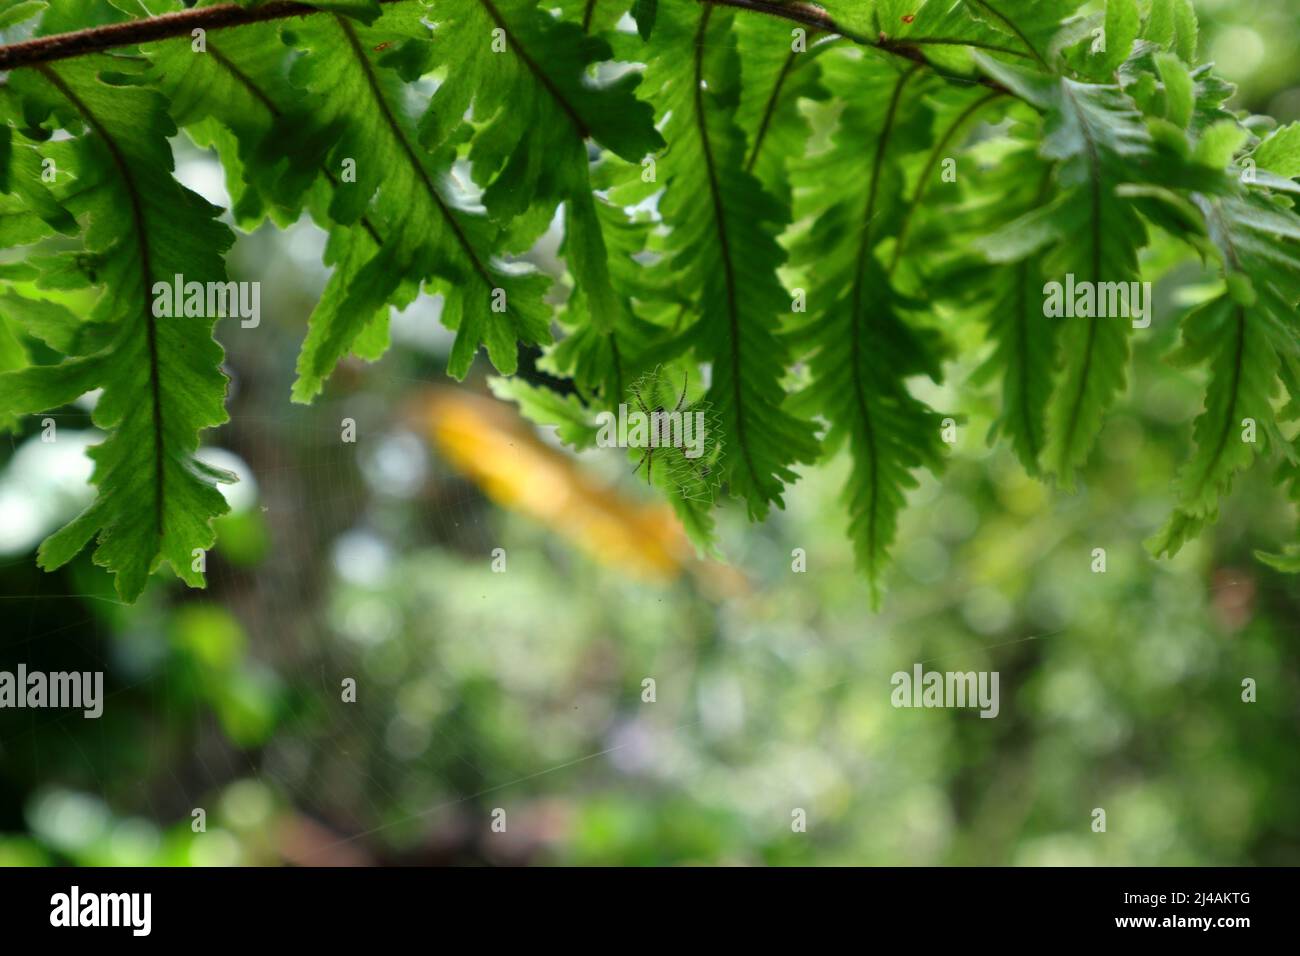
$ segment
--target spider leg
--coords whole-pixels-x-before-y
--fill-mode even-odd
[[[684,403],[686,397],[689,378],[689,372],[688,370],[684,372],[683,388],[680,396],[674,411],[680,410]]]
[[[648,415],[649,414],[649,410],[642,397],[639,389],[636,385],[632,385],[631,390],[635,398],[639,410]]]

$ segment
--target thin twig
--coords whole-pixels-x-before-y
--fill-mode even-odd
[[[23,42],[0,47],[0,71],[57,61],[115,48],[189,35],[195,29],[214,30],[322,12],[317,8],[290,0],[274,0],[256,8],[247,8],[231,3],[199,8],[143,19],[89,28],[77,31],[34,38]],[[375,0],[379,3],[394,3],[402,0]]]
[[[701,2],[741,9],[795,22],[816,30],[838,35],[855,43],[906,59],[931,70],[946,79],[979,85],[1004,94],[1014,95],[1000,83],[987,77],[980,76],[972,78],[952,75],[935,67],[917,45],[905,38],[894,40],[883,35],[873,38],[853,31],[837,23],[830,14],[818,7],[802,2],[783,2],[779,0],[699,0]],[[978,47],[982,44],[962,41],[962,45]],[[926,43],[945,42],[932,38],[925,38]]]
[[[37,38],[0,47],[0,71],[43,64],[116,48],[189,35],[194,29],[214,30],[319,13],[319,8],[291,0],[273,0],[258,7],[249,9],[233,3],[223,4]],[[958,42],[978,48],[981,44],[935,38],[905,39],[871,38],[840,25],[825,10],[807,3],[776,0],[700,0],[706,3],[727,6],[788,20],[816,30],[838,35],[855,43],[912,61],[954,81],[976,84],[1005,94],[1011,92],[991,78],[954,76],[936,68],[918,47],[925,44]],[[403,2],[405,0],[375,0],[380,4]]]

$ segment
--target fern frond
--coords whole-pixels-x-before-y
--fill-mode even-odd
[[[671,145],[659,163],[659,174],[666,187],[659,209],[671,232],[667,243],[673,269],[688,288],[699,289],[696,352],[710,364],[712,376],[707,399],[720,416],[725,449],[724,472],[733,495],[745,498],[751,518],[763,518],[772,505],[783,507],[783,487],[797,478],[792,466],[816,459],[818,448],[811,425],[786,409],[783,379],[789,354],[777,331],[780,314],[789,312],[791,300],[775,274],[785,258],[774,237],[788,221],[788,210],[744,167],[746,142],[734,118],[739,102],[739,73],[731,13],[682,0],[660,4],[648,56],[647,88],[665,120],[664,135]]]
[[[188,37],[144,45],[140,52],[151,61],[151,80],[167,99],[174,121],[200,145],[217,147],[226,175],[227,188],[233,200],[232,215],[241,227],[250,231],[271,214],[278,224],[287,225],[298,218],[310,178],[282,176],[283,168],[260,163],[258,152],[272,136],[293,129],[311,129],[308,118],[296,115],[300,98],[287,79],[291,50],[282,42],[278,24],[268,22],[215,33],[205,39],[205,53],[195,53]]]
[[[1283,358],[1293,361],[1300,356],[1300,330],[1295,319],[1300,298],[1300,216],[1257,195],[1240,197],[1197,199],[1223,263],[1227,291],[1189,314],[1183,324],[1183,346],[1180,357],[1183,364],[1207,363],[1210,373],[1204,410],[1192,426],[1196,451],[1181,470],[1176,485],[1178,505],[1163,530],[1148,543],[1153,553],[1173,555],[1217,516],[1220,499],[1229,492],[1235,475],[1249,466],[1270,435],[1277,434],[1273,401]]]
[[[566,222],[579,217],[594,217],[596,223],[566,228],[564,252],[575,275],[604,273],[599,282],[577,283],[559,319],[570,332],[556,344],[550,355],[558,372],[572,377],[577,387],[592,403],[609,411],[628,399],[629,384],[657,361],[675,356],[676,350],[655,355],[672,333],[640,317],[632,300],[643,306],[664,300],[667,291],[654,279],[655,271],[636,261],[647,249],[653,224],[644,214],[632,214],[616,202],[596,196],[566,206]]]
[[[587,145],[589,138],[624,161],[638,163],[664,145],[653,123],[653,108],[634,97],[641,75],[629,70],[611,82],[592,82],[593,67],[610,59],[613,51],[606,39],[586,33],[578,23],[559,20],[538,9],[533,0],[460,0],[432,8],[437,38],[448,38],[447,73],[456,80],[442,85],[433,98],[421,132],[426,147],[450,137],[460,117],[472,110],[475,133],[468,155],[488,213],[504,224],[522,216],[537,227],[549,223],[557,205],[564,202],[564,253],[575,287],[565,317],[579,324],[579,335],[596,337],[593,355],[584,342],[579,351],[593,359],[576,370],[585,388],[601,385],[608,400],[619,401],[625,371],[617,337],[630,321],[630,308],[613,286],[604,229],[607,221],[616,227],[621,213],[593,195]],[[496,37],[498,53],[485,55],[463,37]],[[513,240],[526,245],[535,237],[527,232]]]
[[[355,182],[334,192],[329,217],[344,224],[357,221],[370,207],[384,243],[358,270],[349,285],[314,314],[300,364],[293,398],[304,402],[319,391],[325,377],[371,321],[404,287],[426,282],[444,295],[443,324],[457,332],[447,371],[463,378],[480,344],[485,344],[493,364],[507,375],[515,370],[517,342],[549,342],[549,310],[542,298],[550,282],[542,275],[509,269],[493,257],[501,230],[485,218],[465,210],[457,200],[446,178],[455,153],[448,147],[431,154],[420,147],[414,118],[407,111],[401,80],[418,77],[426,64],[428,32],[415,9],[388,7],[370,27],[340,16],[307,17],[291,34],[302,55],[293,66],[292,81],[315,97],[311,110],[317,129],[337,129],[338,135],[323,162],[332,168],[355,168]],[[289,159],[314,175],[322,161],[320,154],[298,152]],[[490,34],[481,38],[486,53]]]
[[[87,223],[83,246],[94,264],[81,269],[81,283],[105,287],[88,321],[109,331],[107,344],[54,365],[34,366],[0,375],[0,407],[23,413],[64,405],[91,389],[102,388],[93,421],[109,435],[91,450],[98,495],[90,507],[41,545],[38,561],[47,570],[66,563],[97,535],[96,562],[115,572],[117,590],[124,600],[135,600],[151,571],[164,561],[191,586],[203,586],[203,575],[195,567],[193,550],[209,548],[215,538],[209,521],[228,509],[214,482],[232,479],[197,462],[198,432],[225,422],[222,351],[211,335],[215,317],[160,317],[154,313],[155,283],[225,280],[222,254],[234,237],[216,218],[219,211],[174,180],[168,137],[176,133],[161,96],[137,86],[140,62],[97,55],[12,73],[9,86],[24,100],[28,119],[50,117],[65,129],[83,131],[76,138],[50,147],[65,168],[77,171],[78,190],[65,201],[68,208]],[[60,281],[66,285],[75,270],[64,270]],[[110,85],[105,77],[119,77],[124,85]]]
[[[811,129],[800,111],[801,100],[824,101],[829,94],[820,84],[817,58],[837,42],[829,38],[818,40],[802,37],[796,42],[788,25],[774,19],[751,17],[736,22],[737,42],[742,71],[742,89],[736,119],[748,142],[744,167],[787,205],[791,200],[788,167],[789,159],[803,155]]]
[[[1053,57],[1053,42],[1060,30],[1062,23],[1082,5],[1082,0],[962,0],[972,14],[990,27],[1014,39],[1017,45],[1045,70],[1050,70],[1049,64]]]
[[[1098,290],[1109,284],[1138,282],[1137,251],[1146,243],[1145,228],[1130,202],[1116,194],[1119,185],[1150,175],[1142,169],[1153,151],[1150,136],[1133,104],[1117,86],[1085,84],[1066,78],[1046,78],[982,57],[981,65],[1000,81],[1045,111],[1041,157],[1057,164],[1056,195],[1049,204],[1017,220],[983,243],[993,260],[1010,262],[1046,248],[1044,274],[1064,285],[1069,276]],[[1126,316],[1058,319],[1061,372],[1047,409],[1048,431],[1041,465],[1068,489],[1073,488],[1075,472],[1086,460],[1100,430],[1104,414],[1124,387],[1130,322]]]
[[[913,471],[924,466],[938,471],[943,459],[939,415],[911,395],[904,380],[919,373],[940,379],[935,341],[905,323],[901,313],[909,304],[893,290],[876,248],[895,231],[901,218],[903,175],[897,158],[927,142],[930,116],[920,102],[924,84],[915,65],[900,73],[875,56],[833,55],[823,58],[824,80],[833,94],[852,88],[856,94],[843,111],[830,148],[796,171],[800,215],[812,218],[811,232],[795,245],[794,260],[808,275],[808,316],[793,334],[810,353],[811,382],[800,398],[802,406],[828,420],[827,451],[847,445],[853,466],[844,494],[857,563],[869,579],[874,604],[879,602],[881,574],[907,492],[917,484]]]

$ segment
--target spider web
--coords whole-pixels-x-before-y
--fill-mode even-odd
[[[629,385],[626,406],[649,417],[651,424],[647,440],[653,446],[634,449],[633,457],[637,460],[636,471],[665,492],[687,500],[711,504],[716,500],[721,481],[719,464],[723,448],[721,418],[711,403],[700,398],[690,399],[689,371],[683,371],[680,376],[662,366],[656,366]],[[692,448],[688,437],[699,441],[699,449]],[[667,418],[657,422],[658,414]]]

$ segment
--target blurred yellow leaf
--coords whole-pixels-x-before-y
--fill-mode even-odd
[[[413,405],[419,426],[452,465],[474,480],[499,505],[538,520],[600,562],[645,579],[665,581],[677,578],[693,560],[693,551],[669,506],[635,502],[593,479],[575,460],[541,442],[528,424],[500,402],[460,389],[435,387],[422,392]]]

